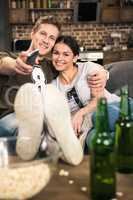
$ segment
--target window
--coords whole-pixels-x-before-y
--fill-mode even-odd
[[[83,1],[79,1],[75,7],[74,12],[74,21],[77,22],[98,22],[100,18],[100,2],[97,0],[81,0]]]

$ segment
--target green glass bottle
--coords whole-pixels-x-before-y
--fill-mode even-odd
[[[108,114],[107,107],[107,103],[106,98],[100,98],[98,103],[96,115],[96,127],[94,132],[91,138],[90,145],[90,193],[93,200],[108,200],[114,198],[115,198],[116,192],[116,181],[115,170],[114,149],[114,144],[112,136],[109,130]]]
[[[47,7],[50,8],[52,7],[52,0],[48,0],[47,3]]]
[[[125,173],[133,173],[133,121],[131,117],[131,110],[128,95],[128,87],[125,87],[121,89],[121,95],[120,108],[120,112],[119,117],[116,123],[115,140],[115,145],[116,163],[116,167],[118,172]]]

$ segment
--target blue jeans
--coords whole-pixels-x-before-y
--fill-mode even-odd
[[[118,120],[120,109],[120,103],[118,102],[114,102],[109,104],[108,105],[108,112],[109,122],[110,130],[112,134],[112,137],[114,137],[115,129],[115,125],[117,118]],[[89,150],[90,142],[91,138],[92,138],[95,131],[96,117],[96,113],[94,113],[92,119],[93,123],[93,127],[89,133],[88,134],[86,140],[86,145]],[[130,99],[131,112],[132,120],[133,118],[133,99]]]
[[[16,134],[18,127],[17,121],[16,118],[15,113],[11,113],[0,119],[0,137],[6,137],[4,136],[8,137]],[[112,136],[114,136],[115,128],[115,123],[118,118],[120,109],[119,108],[119,103],[117,102],[113,102],[115,103],[108,104],[108,108],[109,118],[110,131],[112,132]],[[90,137],[92,136],[94,131],[96,130],[93,128],[89,133],[86,139],[86,143],[88,147],[89,145]],[[131,98],[131,105],[132,119],[133,117],[133,101]],[[92,118],[93,122],[93,124],[95,128],[95,114],[94,112],[93,119]]]
[[[0,119],[0,137],[7,137],[12,136],[16,134],[17,130],[18,127],[16,118],[15,113],[11,113],[9,114],[4,117]]]

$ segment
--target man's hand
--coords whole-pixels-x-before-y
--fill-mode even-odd
[[[94,88],[98,90],[103,90],[105,88],[107,80],[108,80],[108,74],[107,70],[103,69],[99,70],[97,70],[92,73],[92,74],[87,77],[88,83],[90,88]]]
[[[102,68],[103,69],[97,70],[99,71],[94,71],[92,74],[87,77],[88,83],[89,86],[91,91],[91,95],[94,99],[95,96],[95,98],[99,98],[104,95],[104,89],[106,85],[106,83],[109,77],[109,75],[108,71]]]
[[[16,60],[15,68],[15,72],[19,74],[26,75],[30,74],[32,71],[32,66],[27,64],[26,63],[28,56],[28,52],[24,52],[20,53]]]

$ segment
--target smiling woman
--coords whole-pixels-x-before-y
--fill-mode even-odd
[[[74,55],[72,51],[69,47],[69,46],[66,45],[62,43],[62,44],[60,43],[55,46],[53,51],[52,56],[53,63],[56,69],[56,70],[61,71],[62,71],[62,77],[64,80],[65,82],[65,78],[68,83],[70,83],[73,79],[74,77],[77,72],[77,69],[74,64],[77,61],[78,55]],[[65,72],[70,71],[67,73]],[[69,82],[68,81],[69,79]]]
[[[88,84],[87,79],[88,76],[93,77],[96,81],[98,85],[102,85],[101,80],[101,76],[97,81],[97,76],[95,75],[103,70],[102,66],[99,65],[95,63],[89,62],[81,63],[77,63],[77,61],[79,54],[79,47],[77,42],[73,37],[69,36],[60,36],[56,41],[55,45],[52,52],[52,61],[55,68],[59,73],[58,77],[52,82],[58,89],[64,93],[67,98],[72,118],[72,124],[76,134],[79,138],[82,144],[82,145],[84,149],[85,143],[85,139],[89,130],[90,130],[92,126],[91,117],[93,111],[95,111],[97,100],[98,95],[99,95],[103,94],[103,90],[99,92],[96,88],[96,85],[91,88],[91,85]],[[94,97],[92,99],[92,92]],[[95,90],[95,94],[94,96],[94,92]]]

